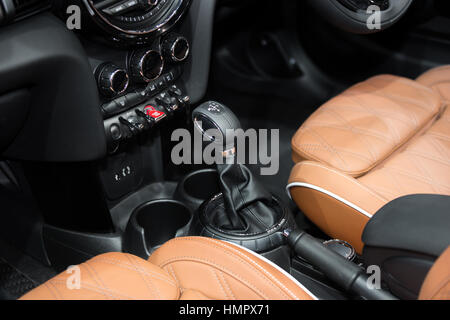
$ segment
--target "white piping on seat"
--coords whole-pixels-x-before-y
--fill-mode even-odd
[[[341,197],[329,191],[317,186],[311,184],[299,182],[294,182],[289,184],[286,188],[289,197],[292,199],[292,197],[290,193],[290,189],[293,187],[302,187],[312,189],[318,191],[327,195],[343,203],[357,211],[362,214],[370,218],[372,218],[373,215],[364,210],[353,203],[344,199]]]
[[[320,300],[303,285],[290,274],[288,273],[283,269],[274,263],[263,256],[242,246],[232,242],[226,241],[227,243],[237,247],[249,253],[259,259],[262,260],[270,265],[276,269],[288,278],[304,291],[308,295],[315,300]]]

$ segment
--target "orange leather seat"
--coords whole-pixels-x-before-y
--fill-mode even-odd
[[[428,273],[421,288],[419,296],[419,300],[450,300],[450,246],[436,261],[431,269]]]
[[[174,238],[154,252],[148,261],[129,254],[121,253],[109,253],[98,256],[78,266],[79,270],[79,288],[74,280],[75,272],[64,272],[23,296],[21,300],[106,300],[113,299],[178,300],[205,300],[209,299],[224,300],[257,300],[261,299],[274,300],[309,300],[316,299],[314,295],[283,270],[264,258],[238,246],[218,240],[196,237]]]
[[[120,253],[109,253],[98,256],[78,266],[80,279],[79,287],[71,287],[73,273],[64,272],[23,296],[20,300],[135,300],[139,299],[152,300],[206,300],[210,299],[225,300],[273,300],[277,299],[290,300],[313,300],[315,296],[288,274],[267,260],[247,250],[232,244],[217,240],[197,237],[173,239],[159,249],[146,261],[130,254]],[[419,297],[420,300],[450,300],[450,246],[434,264],[423,283]]]
[[[299,207],[319,228],[332,237],[348,241],[361,254],[363,246],[361,235],[366,224],[375,212],[390,201],[404,195],[421,193],[450,195],[450,107],[450,65],[431,70],[415,80],[389,75],[376,76],[352,87],[323,105],[302,125],[292,140],[293,158],[296,163],[289,180],[288,190]]]

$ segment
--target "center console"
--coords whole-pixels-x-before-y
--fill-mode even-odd
[[[178,180],[193,170],[189,165],[175,166],[169,161],[172,147],[171,134],[177,128],[192,129],[189,109],[203,98],[208,83],[215,1],[165,0],[146,1],[134,0],[79,0],[75,1],[54,1],[53,10],[62,21],[54,22],[59,31],[80,47],[73,55],[80,55],[80,60],[87,60],[91,74],[76,78],[81,85],[72,87],[73,95],[84,96],[86,85],[97,93],[90,106],[82,105],[80,109],[89,109],[96,119],[82,119],[83,113],[75,117],[68,117],[49,128],[58,129],[58,133],[52,132],[52,137],[73,137],[64,128],[71,128],[71,122],[96,123],[95,130],[86,134],[92,140],[104,143],[95,158],[84,156],[83,143],[74,144],[69,138],[63,142],[71,152],[70,157],[62,154],[55,162],[48,159],[21,159],[20,168],[42,216],[42,236],[45,252],[39,255],[48,264],[60,269],[106,251],[140,251],[139,255],[148,254],[163,241],[175,236],[192,219],[193,209],[174,197]],[[67,30],[65,23],[69,21],[68,6],[77,5],[81,10],[81,29]],[[65,83],[63,79],[48,79],[57,83]],[[75,115],[73,106],[76,101],[68,101]],[[163,224],[167,216],[171,225]],[[140,236],[142,241],[137,244],[135,239]]]
[[[40,217],[29,234],[38,250],[22,242],[23,250],[58,271],[105,252],[127,252],[146,258],[162,244],[174,237],[200,235],[234,242],[261,254],[315,289],[317,295],[323,297],[342,297],[341,293],[326,282],[318,270],[306,270],[309,264],[296,260],[281,231],[295,227],[291,212],[281,201],[266,190],[248,168],[233,161],[234,145],[223,145],[224,163],[219,165],[174,165],[171,160],[172,132],[180,127],[190,131],[202,129],[198,120],[217,123],[215,128],[224,133],[228,129],[239,129],[239,121],[228,108],[218,103],[207,103],[193,110],[204,98],[209,75],[209,65],[215,1],[162,0],[158,1],[116,0],[79,0],[78,5],[83,9],[82,30],[72,32],[53,17],[50,23],[78,49],[65,53],[71,63],[75,54],[84,68],[69,84],[61,79],[54,82],[64,87],[64,97],[72,98],[64,104],[60,97],[50,106],[58,110],[64,105],[69,112],[43,112],[52,134],[64,148],[39,148],[46,158],[35,152],[32,157],[17,157],[22,179],[37,206],[27,213]],[[98,152],[87,157],[85,148],[92,139],[102,148],[89,147]],[[56,1],[62,20],[67,5],[73,1]],[[65,66],[75,68],[74,64],[61,62],[56,54],[54,60]],[[88,137],[85,141],[79,141],[72,132]],[[89,127],[88,133],[70,129]],[[30,221],[17,216],[18,224]],[[55,86],[48,86],[53,99]],[[77,106],[88,113],[75,111]],[[86,96],[87,87],[93,96]],[[228,121],[219,121],[223,115]]]
[[[365,270],[351,245],[337,239],[324,242],[299,230],[288,207],[258,182],[258,177],[246,166],[238,162],[236,142],[228,139],[228,131],[240,129],[240,121],[229,108],[217,102],[207,102],[198,106],[205,95],[208,79],[215,0],[95,0],[55,1],[54,9],[60,16],[59,20],[48,12],[22,24],[16,31],[14,40],[0,31],[0,39],[32,48],[46,59],[25,64],[30,77],[17,82],[17,72],[10,72],[11,83],[3,84],[5,93],[14,86],[25,87],[6,97],[19,105],[32,101],[25,128],[4,153],[10,160],[25,200],[2,195],[3,206],[14,215],[1,231],[23,251],[59,271],[105,252],[126,252],[145,258],[171,238],[185,236],[205,236],[235,243],[265,256],[306,285],[317,297],[328,299],[357,298],[394,299],[389,292],[368,290]],[[383,266],[389,288],[399,296],[414,297],[421,283],[405,279],[403,269],[408,268],[422,280],[447,239],[437,242],[419,238],[449,224],[433,225],[431,221],[444,221],[447,205],[435,209],[436,219],[421,221],[425,208],[412,215],[412,208],[427,201],[414,199],[398,205],[407,209],[400,213],[397,207],[385,208],[370,221],[363,237],[365,245],[364,262]],[[197,164],[172,164],[172,132],[180,127],[202,137],[206,147],[215,146],[218,161],[215,165]],[[82,29],[71,32],[63,23],[67,6],[75,3],[83,10]],[[417,231],[409,238],[397,239],[398,228]],[[15,59],[27,62],[26,50],[16,50]],[[32,91],[27,87],[30,82],[39,84]],[[211,136],[208,130],[215,130],[219,135]],[[439,199],[430,199],[430,203],[441,203]]]

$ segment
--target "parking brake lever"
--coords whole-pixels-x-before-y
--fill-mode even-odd
[[[370,300],[397,300],[397,298],[387,291],[382,289],[369,288],[368,283],[368,276],[362,268],[333,251],[324,246],[320,241],[305,232],[287,229],[282,233],[286,237],[289,245],[297,255],[303,258],[322,271],[326,276],[348,292],[351,292]]]

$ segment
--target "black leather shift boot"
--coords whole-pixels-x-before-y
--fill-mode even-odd
[[[213,101],[209,101],[196,108],[193,113],[194,128],[202,134],[204,140],[221,148],[223,157],[228,164],[217,164],[221,193],[204,202],[199,208],[195,217],[196,221],[193,228],[194,234],[234,242],[254,251],[261,253],[280,248],[285,243],[285,239],[280,232],[294,224],[291,213],[277,198],[273,196],[260,184],[256,181],[249,169],[242,165],[234,163],[236,152],[235,130],[241,128],[239,120],[233,112],[225,106]],[[216,130],[215,135],[207,132],[211,129]]]
[[[208,213],[208,217],[206,217],[211,225],[225,231],[235,234],[257,234],[267,231],[280,221],[282,214],[273,199],[271,194],[258,182],[247,167],[239,164],[224,164],[217,166],[223,198],[223,206],[219,206]]]
[[[197,212],[192,234],[234,242],[254,251],[262,253],[277,249],[285,244],[285,238],[282,234],[283,229],[294,228],[295,223],[289,209],[273,196],[260,184],[254,178],[249,169],[242,165],[218,165],[219,184],[222,192],[202,204]]]

